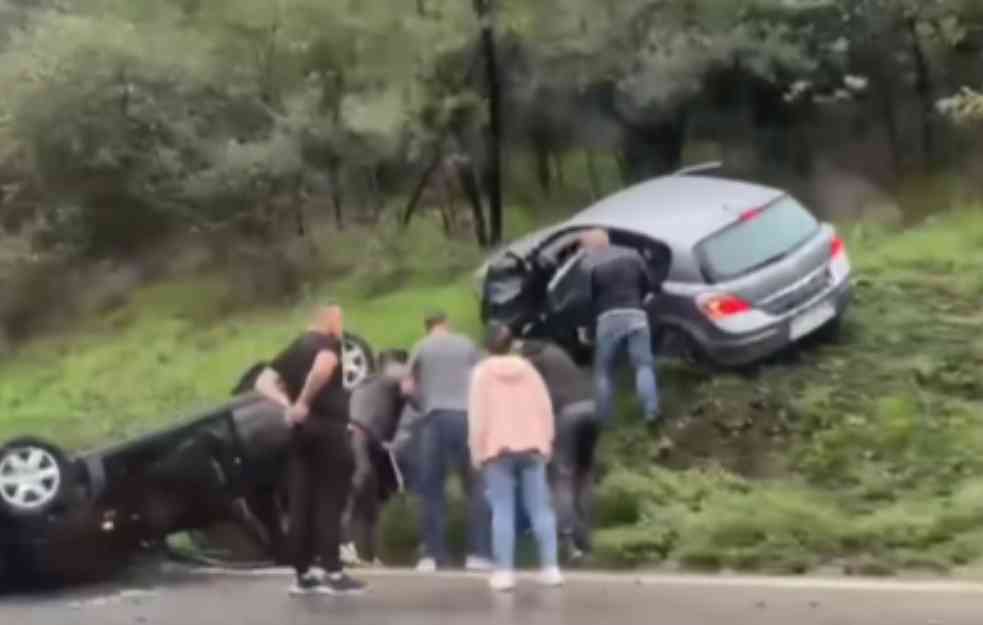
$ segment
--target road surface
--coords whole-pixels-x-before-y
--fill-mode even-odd
[[[436,625],[443,623],[462,625],[713,625],[983,625],[983,585],[951,583],[905,583],[720,577],[571,575],[564,589],[537,588],[532,579],[523,579],[516,594],[496,595],[487,588],[483,577],[463,574],[420,575],[408,572],[367,572],[362,576],[372,584],[369,593],[358,597],[289,597],[285,591],[291,579],[282,570],[244,574],[177,570],[132,582],[47,595],[0,597],[0,623],[15,625],[309,625]]]

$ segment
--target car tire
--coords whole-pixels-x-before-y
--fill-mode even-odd
[[[14,519],[31,519],[40,518],[62,503],[70,487],[69,464],[63,451],[56,446],[43,440],[31,437],[23,437],[11,441],[0,447],[0,512]]]
[[[674,327],[665,327],[654,338],[654,342],[658,344],[653,348],[657,355],[664,355],[676,358],[691,366],[699,368],[708,368],[712,364],[706,353],[699,344],[689,333],[682,329]]]
[[[351,390],[375,371],[375,361],[373,352],[368,342],[363,338],[355,334],[345,333],[343,339],[343,351],[342,360],[343,382],[346,389]]]
[[[829,344],[835,344],[841,342],[843,331],[843,316],[838,316],[828,322],[823,326],[817,330],[814,336],[820,343]]]

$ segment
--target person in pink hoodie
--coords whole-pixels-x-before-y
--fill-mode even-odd
[[[506,592],[514,587],[516,489],[521,487],[522,501],[537,540],[542,568],[541,583],[550,586],[562,586],[563,578],[558,566],[556,517],[553,509],[547,477],[547,466],[553,445],[554,431],[554,414],[546,384],[532,364],[520,356],[511,353],[512,335],[507,327],[493,323],[489,330],[486,346],[490,355],[473,370],[469,394],[469,443],[472,461],[482,472],[492,513],[492,548],[496,567],[490,579],[492,588]]]

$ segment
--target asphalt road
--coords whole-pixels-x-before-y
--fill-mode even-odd
[[[286,591],[290,578],[276,571],[244,575],[174,571],[122,585],[112,585],[47,595],[0,597],[0,623],[14,625],[363,625],[435,625],[443,622],[465,625],[495,624],[554,625],[981,625],[983,621],[983,585],[948,583],[902,583],[797,579],[605,576],[601,575],[571,576],[563,589],[542,589],[526,578],[512,595],[493,594],[480,576],[450,574],[425,576],[407,572],[371,572],[362,576],[372,584],[369,593],[358,597],[289,597]]]

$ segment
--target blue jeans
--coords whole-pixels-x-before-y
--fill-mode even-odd
[[[435,559],[438,566],[448,566],[450,558],[446,540],[447,521],[446,482],[449,468],[457,469],[469,495],[469,531],[470,554],[486,558],[491,555],[488,507],[483,494],[480,475],[472,469],[469,455],[467,413],[459,411],[446,411],[436,410],[427,415],[423,424],[418,449],[418,460],[415,470],[419,472],[419,480],[413,480],[423,498],[423,509],[424,541],[427,555]]]
[[[498,570],[510,570],[514,569],[516,525],[516,490],[521,487],[523,506],[531,521],[538,545],[541,565],[545,567],[553,567],[558,565],[556,516],[553,510],[546,471],[546,461],[538,454],[526,453],[505,455],[488,462],[483,469],[484,480],[487,488],[488,500],[492,510],[492,542],[495,564]]]
[[[643,406],[646,421],[651,421],[659,417],[659,400],[654,357],[651,340],[651,332],[647,315],[644,311],[619,311],[601,316],[597,321],[594,370],[596,397],[599,418],[605,423],[609,421],[614,410],[615,374],[619,354],[626,348],[636,375],[636,389]]]

